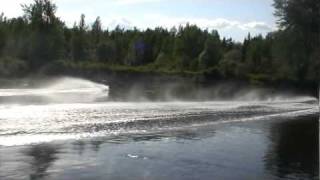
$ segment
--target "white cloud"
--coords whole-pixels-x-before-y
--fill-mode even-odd
[[[272,31],[274,28],[264,22],[258,22],[254,21],[252,22],[247,23],[243,24],[240,24],[239,26],[241,29],[248,30],[252,29],[266,31]]]
[[[14,0],[8,1],[4,0],[0,0],[0,5],[1,3],[0,9],[0,13],[3,12],[4,12],[7,17],[14,17],[22,15],[23,11],[22,12],[21,4],[29,4],[34,1],[32,0]]]
[[[151,3],[163,1],[164,0],[115,0],[117,4],[122,5],[129,5],[136,4],[147,3]]]
[[[115,29],[118,25],[120,28],[131,29],[134,27],[134,26],[131,21],[127,20],[128,19],[121,17],[123,18],[119,18],[113,19],[110,21],[106,23],[108,23],[106,27],[110,29]]]
[[[249,32],[253,35],[261,34],[265,34],[271,31],[276,29],[274,25],[270,25],[265,22],[259,21],[254,21],[244,22],[235,20],[231,20],[223,18],[211,18],[213,19],[205,18],[198,18],[176,17],[172,17],[166,16],[159,14],[148,14],[143,17],[139,18],[127,17],[104,17],[110,21],[103,21],[107,28],[112,29],[118,24],[122,27],[125,27],[129,29],[136,27],[140,29],[154,28],[160,26],[169,29],[174,26],[178,27],[180,25],[184,26],[188,23],[190,24],[194,24],[203,29],[213,30],[212,29],[218,30],[221,35],[227,37],[233,37],[235,40],[242,41],[243,39]],[[102,16],[102,20],[104,19]]]
[[[106,28],[113,29],[118,24],[123,27],[131,28],[136,27],[142,29],[153,28],[161,26],[169,29],[174,26],[185,25],[186,23],[195,24],[203,29],[217,29],[222,35],[231,36],[241,40],[243,36],[249,32],[253,34],[266,33],[276,29],[275,25],[253,19],[250,21],[242,21],[219,17],[216,18],[200,17],[170,16],[162,14],[145,14],[142,12],[126,12],[122,6],[129,6],[127,8],[134,4],[153,3],[161,2],[170,0],[107,0],[109,1],[101,0],[90,0],[90,4],[88,6],[88,0],[53,0],[58,6],[57,16],[62,18],[61,20],[65,21],[68,26],[72,26],[75,21],[79,21],[81,13],[85,13],[87,25],[91,23],[95,20],[96,16],[100,16],[104,27]],[[22,15],[22,10],[19,4],[28,4],[34,1],[32,0],[0,0],[1,5],[0,8],[0,13],[4,12],[7,17],[14,17]]]
[[[170,28],[174,26],[185,25],[188,23],[190,24],[194,24],[204,29],[209,29],[226,30],[231,29],[247,31],[271,31],[275,28],[274,27],[264,22],[258,21],[240,22],[242,21],[233,20],[222,18],[211,18],[213,19],[205,18],[199,18],[177,17],[172,17],[156,14],[148,14],[150,15],[145,15],[143,19],[139,19],[138,21],[135,19],[128,19],[133,23],[130,23],[140,28],[146,28],[150,27],[153,28],[159,26]]]

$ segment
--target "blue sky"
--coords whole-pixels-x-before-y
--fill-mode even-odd
[[[54,0],[58,7],[57,15],[70,26],[76,21],[78,21],[81,13],[86,14],[86,20],[88,24],[92,23],[97,16],[101,17],[104,28],[112,29],[118,24],[129,28],[136,27],[141,29],[152,28],[159,26],[170,28],[188,22],[191,24],[196,24],[204,29],[217,29],[222,36],[227,37],[231,37],[236,40],[241,41],[249,32],[252,34],[264,34],[276,29],[275,20],[273,16],[273,9],[272,4],[273,0]],[[22,15],[20,4],[29,3],[33,0],[0,0],[1,5],[0,12],[4,12],[6,16],[11,17]]]

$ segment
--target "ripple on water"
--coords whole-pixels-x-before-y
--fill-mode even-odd
[[[160,102],[136,103],[116,102],[77,104],[57,104],[35,105],[0,105],[0,112],[1,116],[0,125],[0,145],[5,146],[20,145],[43,142],[48,142],[57,140],[76,139],[114,135],[130,133],[147,133],[153,131],[165,131],[175,129],[182,129],[186,127],[199,126],[204,126],[210,124],[216,124],[236,122],[254,121],[280,118],[286,118],[309,115],[318,113],[317,104],[303,101],[292,100],[294,101],[277,101],[273,103],[268,101],[262,102],[247,102],[243,101],[233,102],[225,102],[221,101],[213,102]]]

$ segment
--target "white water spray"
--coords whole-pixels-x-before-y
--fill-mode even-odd
[[[40,86],[40,88],[31,88],[9,89],[0,89],[0,98],[5,99],[14,99],[17,101],[21,100],[22,101],[26,99],[34,99],[37,97],[41,97],[41,99],[50,102],[65,102],[69,103],[80,102],[92,102],[99,98],[108,97],[109,91],[109,86],[78,78],[65,77],[54,80],[50,83],[45,86]]]

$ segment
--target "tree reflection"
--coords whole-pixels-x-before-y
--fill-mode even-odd
[[[86,143],[84,141],[80,140],[77,141],[76,140],[73,144],[72,142],[74,150],[78,152],[79,155],[82,155],[86,148]]]
[[[271,131],[270,138],[272,142],[267,153],[265,157],[267,170],[269,170],[278,177],[284,178],[293,177],[297,174],[300,176],[306,176],[306,178],[313,178],[319,175],[319,132],[318,134],[319,121],[315,118],[307,118],[303,119],[277,123],[271,127]]]
[[[100,146],[105,142],[101,140],[92,140],[91,142],[90,140],[91,147],[93,151],[98,152],[100,148]]]
[[[32,159],[30,163],[31,165],[32,171],[30,175],[30,179],[33,180],[41,180],[50,174],[47,171],[49,167],[53,164],[54,161],[58,159],[57,154],[58,152],[59,154],[58,148],[57,146],[49,144],[40,144],[42,145],[37,145],[33,146],[25,152],[26,155],[32,157]]]

